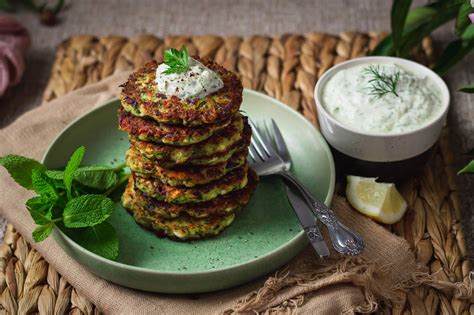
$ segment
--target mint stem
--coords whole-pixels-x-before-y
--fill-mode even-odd
[[[104,196],[108,196],[112,193],[119,187],[129,179],[130,174],[124,174],[115,185],[105,192],[103,194]]]
[[[123,169],[127,166],[126,162],[124,162],[112,168],[113,171],[119,171]]]

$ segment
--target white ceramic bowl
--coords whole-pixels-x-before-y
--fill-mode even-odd
[[[416,157],[425,156],[436,143],[439,137],[447,116],[450,100],[449,90],[444,81],[434,72],[425,66],[409,60],[391,57],[380,57],[365,57],[354,59],[338,64],[327,71],[318,81],[315,87],[315,99],[320,127],[322,133],[332,148],[336,150],[335,154],[340,153],[346,157],[345,164],[349,163],[347,157],[357,160],[359,166],[363,166],[364,162],[370,162],[369,171],[363,169],[361,175],[377,175],[378,166],[390,166],[390,162],[394,167],[394,172],[399,172],[399,166],[404,166],[400,162],[412,160],[424,160]],[[322,103],[322,92],[328,80],[339,71],[358,65],[368,63],[394,63],[414,72],[426,75],[438,86],[442,100],[442,107],[436,116],[429,123],[411,131],[387,134],[363,131],[357,130],[338,121],[327,112]],[[359,171],[352,166],[352,173]]]

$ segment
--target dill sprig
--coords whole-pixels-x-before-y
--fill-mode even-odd
[[[400,72],[398,71],[391,75],[383,73],[380,66],[371,65],[363,69],[363,72],[371,77],[369,81],[370,86],[369,88],[370,90],[369,95],[374,95],[380,98],[386,94],[391,93],[398,97],[397,90],[398,83],[400,76]]]

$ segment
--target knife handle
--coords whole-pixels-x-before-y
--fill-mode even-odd
[[[293,189],[289,186],[286,186],[286,189],[288,200],[293,209],[305,232],[308,239],[316,252],[321,258],[328,257],[330,253],[325,241],[321,233],[316,219],[311,210],[301,195],[297,191]]]
[[[307,204],[316,217],[325,225],[329,233],[334,249],[341,254],[352,255],[357,255],[361,254],[365,246],[364,241],[360,235],[343,224],[339,221],[334,212],[323,203],[313,197],[300,181],[287,171],[280,171],[278,174],[300,192],[301,196],[305,199]]]
[[[313,226],[304,228],[304,230],[311,244],[315,250],[321,258],[328,257],[330,254],[329,250],[318,227],[315,225]]]

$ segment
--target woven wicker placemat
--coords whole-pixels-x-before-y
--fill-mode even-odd
[[[151,59],[161,59],[163,50],[170,46],[180,48],[183,44],[187,46],[190,53],[212,58],[230,70],[239,73],[245,87],[260,90],[284,102],[300,112],[317,127],[317,118],[313,98],[313,88],[320,75],[333,65],[342,61],[367,54],[384,36],[380,33],[366,34],[347,32],[336,36],[319,33],[273,37],[256,36],[247,38],[235,37],[200,36],[189,37],[175,36],[162,39],[151,35],[143,35],[131,38],[108,36],[99,38],[87,35],[76,36],[66,41],[59,47],[48,85],[44,93],[44,100],[50,100],[90,83],[98,81],[118,71],[135,69]],[[437,282],[445,284],[460,282],[471,283],[470,275],[471,267],[468,261],[460,219],[460,206],[454,180],[455,174],[452,168],[453,157],[449,147],[448,131],[445,127],[435,155],[425,169],[422,175],[409,181],[400,188],[409,205],[409,210],[401,221],[385,228],[408,240],[418,260],[433,275],[434,281],[430,286],[420,286],[402,294],[403,302],[399,305],[382,305],[381,312],[392,314],[468,314],[474,310],[469,300],[456,298],[472,292],[445,291],[436,289]],[[87,314],[98,313],[97,309],[72,287],[9,225],[6,232],[4,244],[0,251],[0,290],[2,294],[0,301],[3,312],[24,314],[38,311],[45,314],[60,314],[64,313]],[[419,62],[428,65],[433,61],[432,41],[426,37],[421,46],[413,50],[413,58]]]

